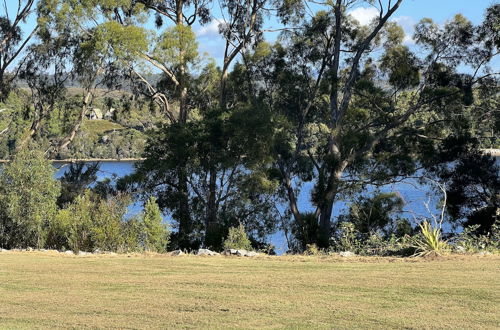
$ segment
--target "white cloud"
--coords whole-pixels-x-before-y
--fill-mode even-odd
[[[359,7],[349,12],[350,15],[355,19],[362,25],[368,25],[375,17],[379,16],[379,12],[376,8],[372,7],[364,8],[366,7]]]
[[[416,43],[413,39],[414,29],[416,22],[412,17],[406,16],[398,16],[400,17],[396,17],[392,20],[402,27],[405,33],[405,38],[403,42],[404,44],[409,45],[413,45]]]
[[[196,33],[197,37],[215,37],[219,35],[219,25],[224,22],[223,21],[222,19],[214,18],[208,25],[202,26],[198,29]]]

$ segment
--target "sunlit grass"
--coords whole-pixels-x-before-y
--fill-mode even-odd
[[[121,125],[107,120],[85,120],[83,124],[83,130],[89,133],[97,135],[102,134],[115,130],[122,130],[126,128]]]
[[[27,253],[2,252],[0,256],[0,328],[64,327],[135,328],[345,328],[496,328],[500,323],[499,307],[500,295],[499,257],[446,257],[433,260],[371,258],[350,260],[328,257],[261,257],[252,259],[232,257],[170,257],[131,255],[79,257],[37,252]]]

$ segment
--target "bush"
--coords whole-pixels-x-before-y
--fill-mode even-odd
[[[143,228],[141,219],[138,217],[133,217],[122,222],[122,235],[123,239],[122,252],[137,252],[145,250],[141,242],[141,238],[143,234]]]
[[[295,240],[293,250],[300,251],[306,251],[310,245],[316,245],[318,236],[318,219],[314,213],[301,213],[301,222],[293,221],[292,226],[292,234]]]
[[[238,227],[229,228],[229,232],[227,238],[224,242],[223,246],[225,250],[232,249],[240,249],[251,250],[252,248],[251,243],[247,236],[244,226],[240,223]]]
[[[127,207],[129,203],[129,199],[125,196],[117,196],[106,200],[99,198],[96,202],[97,206],[95,210],[94,217],[91,229],[94,248],[95,248],[105,251],[113,251],[118,252],[123,250],[124,240],[122,230],[122,221],[127,211]]]
[[[44,156],[43,152],[35,150],[22,150],[15,155],[12,161],[6,165],[0,173],[0,244],[4,247],[10,248],[17,247],[33,247],[40,248],[44,247],[49,222],[55,215],[57,211],[57,199],[60,193],[60,183],[54,179],[55,168]]]
[[[71,228],[73,220],[74,219],[69,209],[63,209],[59,210],[55,217],[51,221],[50,219],[49,223],[46,246],[52,249],[56,249],[60,250],[69,248],[69,235]]]
[[[92,251],[97,249],[105,251],[112,251],[117,252],[135,250],[139,250],[138,230],[135,224],[123,222],[123,218],[126,212],[129,201],[128,196],[115,196],[108,199],[104,199],[88,190],[84,194],[79,196],[65,209],[60,210],[49,226],[49,232],[47,245],[52,248],[63,249],[70,249],[76,252],[81,251]]]
[[[497,220],[491,227],[491,232],[483,235],[477,233],[481,225],[476,225],[467,227],[458,235],[454,241],[454,247],[457,252],[464,252],[475,253],[483,251],[494,252],[499,251],[500,247],[500,221]]]
[[[68,248],[76,252],[81,251],[92,251],[94,248],[94,244],[92,235],[93,221],[96,206],[92,198],[91,192],[87,190],[83,195],[77,197],[73,203],[68,206],[67,210],[72,218],[68,233],[66,233],[68,242]],[[60,213],[64,211],[61,209]]]
[[[304,255],[309,255],[313,256],[320,255],[322,252],[318,247],[316,244],[307,244],[306,248],[304,252]]]
[[[448,246],[447,242],[441,239],[441,230],[438,228],[432,228],[429,222],[425,221],[421,224],[419,224],[421,231],[421,236],[416,238],[415,243],[415,248],[419,251],[416,255],[420,256],[424,256],[432,254],[436,254],[438,255],[448,251],[449,246]]]
[[[166,251],[167,245],[169,241],[170,232],[168,227],[163,221],[160,210],[155,197],[151,197],[146,203],[145,208],[143,219],[143,232],[144,242],[143,242],[145,250],[149,251],[162,253]]]
[[[362,244],[359,238],[359,233],[356,229],[354,224],[349,222],[342,222],[340,224],[339,237],[337,245],[337,250],[342,251],[350,251],[355,253],[359,252]]]

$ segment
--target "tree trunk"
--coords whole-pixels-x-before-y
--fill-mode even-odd
[[[344,159],[340,164],[330,175],[327,186],[327,190],[324,196],[323,201],[324,201],[320,210],[319,218],[318,239],[318,246],[321,248],[328,248],[331,234],[331,219],[333,211],[333,207],[339,190],[339,182],[340,182],[345,169],[348,165],[348,161]]]
[[[179,205],[179,237],[178,244],[179,248],[184,249],[188,249],[192,248],[190,239],[190,235],[192,232],[192,222],[189,203],[189,192],[188,187],[187,176],[185,172],[185,168],[179,168],[177,172],[179,183],[179,192],[180,196]]]
[[[214,166],[210,169],[209,186],[209,194],[207,204],[207,211],[205,227],[206,228],[205,241],[205,246],[209,248],[219,248],[222,242],[222,239],[218,222],[217,215],[217,172]]]

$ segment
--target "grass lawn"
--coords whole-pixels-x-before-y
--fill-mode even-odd
[[[95,135],[104,134],[111,131],[116,130],[122,130],[126,128],[121,125],[107,120],[85,120],[83,124],[83,128],[81,128],[91,134]]]
[[[440,260],[388,259],[380,258],[346,260],[330,257],[259,257],[254,259],[231,257],[204,257],[186,256],[176,257],[129,255],[80,257],[38,252],[0,252],[0,328],[82,328],[336,328],[411,328],[415,329],[428,328],[495,329],[500,327],[500,256],[472,257],[450,257]]]

